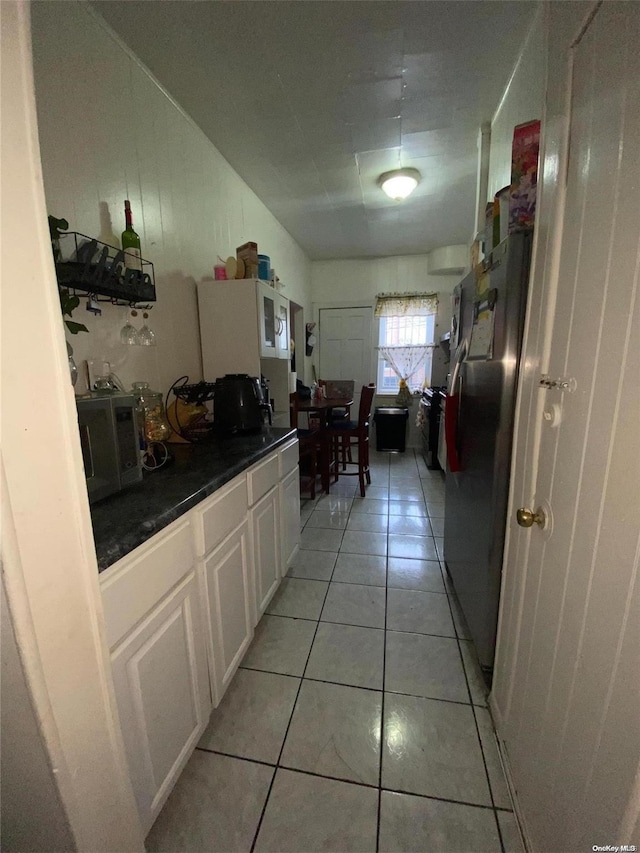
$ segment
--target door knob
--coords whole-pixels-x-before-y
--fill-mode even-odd
[[[546,517],[542,508],[539,508],[534,512],[527,508],[521,508],[517,510],[516,517],[518,525],[525,528],[530,528],[536,523],[541,529],[545,527],[546,521]]]

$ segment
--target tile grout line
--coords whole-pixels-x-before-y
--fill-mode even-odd
[[[293,718],[304,679],[305,674],[315,641],[320,624],[320,618],[326,602],[331,581],[330,579],[326,589],[322,605],[319,612],[313,637],[309,649],[298,688],[289,719],[280,748],[275,768],[255,832],[250,850],[250,853],[254,853],[255,847],[264,818],[282,756],[289,731]],[[335,570],[336,560],[332,571],[331,578]]]
[[[388,563],[389,519],[387,516],[387,556],[385,560],[385,599],[384,622],[383,660],[382,679],[382,692],[380,726],[380,737],[379,742],[380,746],[379,767],[378,790],[377,826],[376,833],[376,853],[378,853],[380,846],[380,827],[381,821],[382,787],[383,757],[384,751],[385,729],[385,710],[386,664],[387,622],[388,586],[388,576],[389,570]]]
[[[438,595],[447,595],[446,589],[445,591],[419,589],[408,587],[400,587],[388,585],[388,588],[415,593],[416,592],[423,592]],[[386,588],[381,584],[371,584],[355,581],[345,581],[331,580],[332,583],[370,587],[373,588]],[[284,576],[290,579],[305,580],[312,580],[328,582],[326,579],[320,578],[299,577],[294,575],[288,575]],[[384,557],[384,555],[352,554],[348,552],[343,552],[349,554],[349,556],[365,556]],[[407,558],[396,558],[392,556],[391,559],[409,559]],[[427,562],[439,562],[436,560],[430,560]],[[385,557],[385,560],[388,561],[389,557]],[[291,618],[302,618],[300,617],[288,617]],[[272,616],[277,614],[268,614]],[[328,553],[335,553],[333,552],[325,552]],[[339,551],[338,556],[341,556]]]
[[[451,704],[467,707],[473,706],[486,708],[487,707],[474,702],[463,702],[459,700],[453,700],[435,696],[425,696],[421,694],[392,690],[385,688],[381,689],[363,686],[361,685],[318,678],[305,675],[305,680],[311,681],[316,683],[325,684],[342,687],[350,687],[355,689],[378,693],[386,692],[395,696],[401,696]],[[260,672],[271,675],[276,675],[293,678],[301,678],[302,676],[270,670],[261,669],[254,667],[240,665],[239,669],[256,672]],[[332,623],[324,622],[319,625],[339,624],[343,623]],[[385,630],[383,629],[365,629],[368,630]],[[346,626],[349,627],[361,627],[359,626]],[[389,633],[398,633],[392,631]]]
[[[356,780],[321,774],[314,772],[284,765],[277,765],[267,762],[221,751],[197,746],[198,751],[221,756],[249,763],[268,767],[275,770],[282,769],[319,779],[326,779],[373,790],[378,790],[378,785],[368,783]],[[418,793],[407,789],[399,788],[382,788],[384,792],[396,793],[429,800],[444,802],[508,814],[515,814],[512,810],[501,807],[494,807],[490,805]]]

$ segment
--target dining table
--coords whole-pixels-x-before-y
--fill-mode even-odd
[[[298,413],[305,412],[309,415],[318,415],[317,431],[320,442],[324,445],[321,475],[323,489],[329,494],[332,466],[336,481],[338,478],[338,462],[334,457],[331,437],[329,429],[331,414],[334,409],[346,409],[348,413],[354,402],[353,397],[326,397],[302,399],[297,394],[296,407]]]
[[[354,402],[353,397],[342,397],[310,399],[301,399],[298,395],[297,406],[298,412],[304,412],[318,414],[322,427],[328,426],[331,413],[334,409],[340,408],[344,408],[348,411]]]

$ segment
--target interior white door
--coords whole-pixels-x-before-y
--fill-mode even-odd
[[[373,331],[373,309],[370,305],[363,307],[321,309],[319,313],[319,333],[320,341],[319,364],[320,373],[318,378],[333,380],[354,380],[355,385],[354,404],[352,414],[357,417],[361,387],[376,380],[372,373]]]
[[[566,188],[560,180],[555,231],[562,230],[555,254],[549,247],[554,235],[540,232],[538,249],[547,258],[538,295],[534,286],[524,358],[525,377],[518,409],[518,426],[496,666],[492,701],[531,850],[592,850],[594,845],[638,843],[638,783],[640,731],[640,605],[637,582],[640,547],[640,415],[638,377],[640,373],[640,320],[637,295],[640,254],[639,156],[640,120],[640,7],[634,3],[604,3],[576,41],[565,45],[572,65]],[[544,508],[548,519],[546,528],[519,529],[514,518],[516,507]],[[540,373],[575,380],[575,390],[543,389],[539,385]],[[545,162],[555,153],[557,127],[549,126]]]

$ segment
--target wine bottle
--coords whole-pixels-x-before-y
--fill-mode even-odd
[[[129,200],[125,200],[125,215],[126,227],[122,234],[121,242],[124,253],[126,270],[135,270],[141,273],[142,268],[140,242],[140,238],[133,228],[131,207]]]

